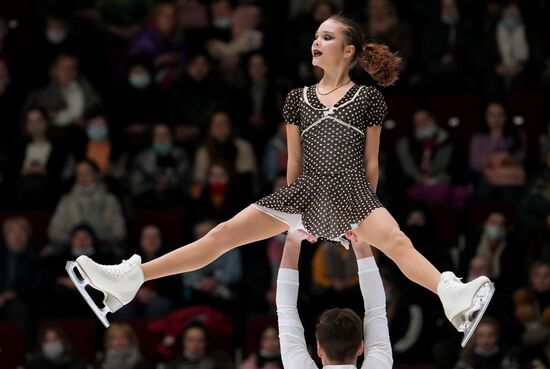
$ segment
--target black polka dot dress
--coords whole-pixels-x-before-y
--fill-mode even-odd
[[[325,107],[319,100],[315,91],[315,86],[294,89],[287,96],[283,111],[283,117],[287,123],[299,126],[303,151],[303,173],[295,182],[256,202],[255,207],[287,223],[290,230],[302,229],[321,238],[341,243],[347,248],[350,242],[343,235],[349,230],[355,228],[373,209],[383,207],[366,178],[364,162],[365,140],[368,126],[382,125],[387,109],[383,96],[376,88],[369,86],[354,85],[333,107]]]

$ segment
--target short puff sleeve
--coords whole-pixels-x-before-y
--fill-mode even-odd
[[[296,125],[300,126],[300,111],[299,109],[302,92],[302,88],[297,88],[292,90],[287,94],[283,108],[283,117],[285,122],[289,124]]]
[[[376,126],[380,126],[383,124],[388,111],[386,103],[384,98],[380,91],[374,87],[368,87],[366,92],[367,108],[365,115],[365,120],[367,127]]]

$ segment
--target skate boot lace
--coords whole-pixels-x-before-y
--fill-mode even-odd
[[[97,264],[99,265],[98,269],[100,269],[103,273],[104,274],[111,277],[120,278],[122,277],[130,271],[133,267],[133,263],[127,260],[123,260],[120,264],[114,265],[103,265]]]
[[[444,287],[447,288],[452,288],[452,287],[462,283],[461,281],[462,279],[455,276],[453,276],[451,277],[445,278],[442,282]]]

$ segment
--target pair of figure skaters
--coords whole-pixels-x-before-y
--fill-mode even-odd
[[[408,278],[438,295],[448,319],[457,330],[464,333],[462,346],[469,340],[487,307],[494,291],[494,286],[486,276],[464,284],[451,272],[441,273],[415,249],[389,212],[382,206],[375,193],[378,180],[378,158],[381,129],[387,110],[384,99],[376,87],[354,84],[348,73],[358,62],[380,86],[389,86],[397,80],[400,59],[384,45],[367,43],[359,26],[346,16],[334,15],[320,25],[311,46],[312,64],[323,69],[324,75],[318,84],[292,90],[287,96],[283,109],[283,116],[287,126],[288,161],[287,172],[287,186],[247,207],[228,221],[221,223],[201,239],[177,249],[142,265],[139,255],[135,255],[115,266],[99,265],[85,255],[68,264],[66,268],[78,289],[102,322],[108,327],[107,313],[114,312],[132,300],[143,282],[162,277],[191,271],[203,267],[227,251],[239,246],[268,238],[288,230],[290,239],[297,234],[306,234],[311,239],[321,238],[338,242],[348,249],[350,243],[346,236],[356,238],[355,249],[358,257],[360,279],[366,308],[365,335],[367,359],[364,367],[391,367],[391,348],[388,342],[383,293],[376,267],[367,250],[370,244],[393,260]],[[294,307],[298,281],[294,266],[283,258],[277,298],[282,345],[285,368],[308,368],[314,365],[310,360],[306,366],[303,336]],[[321,351],[327,359],[336,359],[329,349],[332,344],[326,334],[338,319],[355,320],[344,311],[331,311],[323,316],[317,333]],[[104,293],[104,308],[99,308],[85,290],[86,284]],[[285,253],[296,252],[297,247],[285,248]],[[363,345],[356,345],[355,357]],[[81,277],[75,274],[77,268]]]

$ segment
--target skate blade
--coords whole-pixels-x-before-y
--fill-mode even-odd
[[[92,286],[88,280],[86,276],[78,266],[76,262],[72,261],[68,261],[65,268],[71,280],[79,292],[98,318],[107,329],[110,324],[106,316],[110,311],[107,306],[100,308],[93,300],[85,288],[88,285]],[[74,270],[76,267],[82,276],[82,280],[79,279]]]
[[[459,331],[465,333],[461,343],[461,347],[465,347],[475,331],[479,323],[483,317],[486,310],[487,309],[492,298],[495,290],[494,283],[486,283],[479,289],[474,298],[474,307],[469,311],[464,314],[466,314],[465,318],[466,322],[465,322],[459,327]],[[470,321],[471,317],[476,313],[474,320]]]

